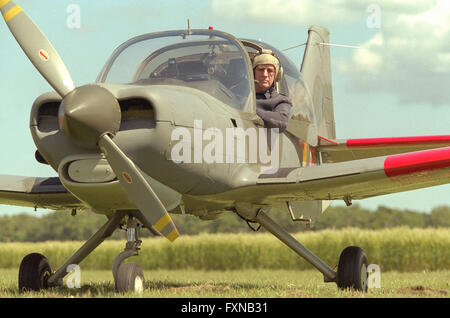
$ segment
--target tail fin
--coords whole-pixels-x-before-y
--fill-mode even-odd
[[[333,104],[330,53],[330,47],[321,43],[329,43],[329,32],[327,28],[316,26],[311,26],[308,32],[308,38],[302,63],[300,71],[311,94],[315,117],[315,122],[318,135],[332,139],[336,138]],[[314,225],[315,221],[330,205],[332,201],[320,200],[314,201],[303,201],[292,203],[291,206],[293,213],[310,220],[310,226]]]
[[[330,60],[330,47],[321,43],[329,43],[329,30],[323,27],[317,26],[311,26],[308,31],[308,38],[302,63],[301,72],[312,96],[315,117],[318,133],[320,136],[332,139],[336,139],[333,104],[332,89],[331,67]]]

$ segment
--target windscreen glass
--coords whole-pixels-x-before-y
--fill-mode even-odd
[[[195,34],[187,35],[173,32],[168,34],[154,36],[150,35],[130,40],[117,49],[99,76],[99,81],[120,84],[151,85],[175,85],[184,86],[200,90],[235,108],[246,111],[252,111],[254,98],[252,96],[251,76],[246,53],[235,40],[220,36],[221,33],[208,35]]]

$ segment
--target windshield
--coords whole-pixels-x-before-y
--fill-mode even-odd
[[[252,79],[248,55],[237,40],[231,36],[221,32],[210,30],[193,30],[188,36],[187,31],[173,31],[149,34],[134,38],[124,43],[115,51],[98,78],[98,82],[104,82],[120,84],[149,85],[175,85],[184,86],[200,90],[237,109],[252,112],[254,108],[254,95],[251,83]]]

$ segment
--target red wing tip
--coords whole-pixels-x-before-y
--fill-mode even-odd
[[[385,160],[384,165],[384,169],[386,176],[391,177],[419,172],[449,168],[450,168],[450,147],[441,148],[396,155],[388,156]]]

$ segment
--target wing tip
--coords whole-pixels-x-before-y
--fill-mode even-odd
[[[387,177],[394,177],[402,175],[441,169],[450,168],[450,147],[446,147],[444,148],[440,148],[396,155],[389,156],[385,159],[384,166],[384,170]]]

